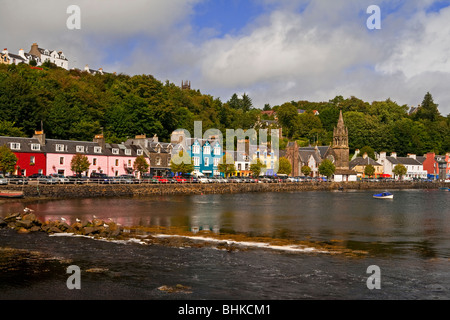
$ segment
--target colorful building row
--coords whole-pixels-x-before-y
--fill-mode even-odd
[[[170,175],[170,162],[173,146],[169,143],[159,142],[157,137],[149,138],[145,136],[138,136],[123,143],[113,144],[106,143],[103,135],[97,135],[92,142],[51,139],[47,139],[42,131],[37,131],[32,138],[12,137],[0,137],[0,145],[7,145],[18,159],[14,174],[29,176],[36,174],[50,175],[55,174],[61,174],[68,177],[75,173],[71,170],[71,161],[74,155],[79,154],[86,155],[91,167],[83,174],[87,176],[95,172],[102,173],[112,176],[134,173],[134,160],[141,155],[145,157],[150,166],[150,174],[163,176]]]

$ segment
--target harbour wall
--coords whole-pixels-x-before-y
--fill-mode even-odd
[[[12,190],[23,191],[24,198],[48,198],[55,199],[78,198],[107,197],[128,197],[137,196],[170,195],[211,194],[245,193],[264,192],[285,192],[308,191],[356,190],[388,190],[411,189],[437,189],[441,187],[450,187],[450,184],[442,183],[398,182],[339,182],[307,182],[303,183],[255,183],[193,184],[145,184],[127,185],[123,184],[117,185],[88,184],[80,185],[35,185],[31,184],[22,186],[10,185],[0,187],[1,190]]]

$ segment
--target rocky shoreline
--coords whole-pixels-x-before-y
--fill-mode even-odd
[[[123,226],[111,220],[107,221],[96,218],[90,221],[77,221],[71,224],[63,220],[40,221],[31,209],[25,208],[23,212],[9,214],[5,218],[0,217],[0,229],[4,228],[15,230],[18,234],[45,233],[51,236],[78,236],[107,241],[128,241],[148,245],[160,245],[169,247],[188,248],[213,248],[230,252],[237,251],[247,251],[252,249],[297,252],[312,254],[343,254],[347,256],[357,257],[364,256],[367,252],[355,250],[350,250],[337,241],[333,243],[323,242],[299,241],[249,236],[244,234],[216,234],[206,231],[195,233],[179,229],[166,230],[162,227],[137,227]]]

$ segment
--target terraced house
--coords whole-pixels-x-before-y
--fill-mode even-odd
[[[150,140],[143,136],[138,136],[123,143],[117,144],[106,143],[103,135],[98,135],[91,141],[77,141],[53,139],[46,139],[44,131],[36,131],[32,138],[12,137],[0,137],[0,145],[7,145],[18,158],[14,174],[29,176],[35,174],[41,174],[45,175],[58,174],[69,176],[75,174],[71,169],[71,159],[77,154],[84,154],[90,163],[90,168],[83,174],[87,176],[95,172],[104,173],[109,176],[119,176],[123,174],[137,174],[133,168],[136,157],[143,155],[150,166],[150,174],[163,176],[170,175],[170,160],[173,144],[158,142],[156,136]]]

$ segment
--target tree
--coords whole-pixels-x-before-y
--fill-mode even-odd
[[[292,166],[290,162],[287,158],[283,157],[282,156],[279,160],[279,163],[278,174],[291,174],[292,170]]]
[[[144,173],[148,172],[149,168],[149,165],[147,161],[143,155],[136,157],[134,164],[133,165],[134,170],[139,172],[141,177]]]
[[[218,166],[218,170],[224,174],[226,178],[227,177],[228,177],[236,172],[236,169],[233,158],[230,154],[225,154],[221,160]]]
[[[407,173],[407,169],[404,165],[400,164],[397,164],[394,168],[392,172],[396,175],[400,177],[400,180],[402,180],[402,177]]]
[[[427,92],[423,99],[422,103],[415,114],[415,118],[418,119],[423,119],[432,121],[436,121],[439,118],[440,114],[438,110],[438,104],[434,103],[432,95],[428,92]]]
[[[87,156],[81,154],[77,154],[72,157],[71,164],[71,170],[76,173],[77,176],[81,176],[81,173],[86,171],[89,170],[91,164],[89,161]]]
[[[329,178],[334,174],[336,168],[332,161],[328,159],[324,159],[321,164],[320,164],[318,169],[320,174]]]
[[[4,145],[0,147],[0,172],[7,173],[12,173],[15,169],[16,164],[18,159],[17,158],[15,154],[5,145]]]
[[[369,146],[364,146],[364,147],[360,149],[360,153],[359,153],[362,157],[366,152],[367,154],[367,156],[372,159],[375,159],[375,153],[374,149]]]
[[[266,168],[266,165],[261,162],[259,158],[255,161],[255,162],[250,165],[250,171],[252,172],[252,176],[256,178],[257,177],[261,174],[262,170]]]
[[[188,154],[182,151],[181,151],[171,159],[170,165],[171,171],[175,174],[188,174],[194,171],[195,167],[194,166],[191,162],[191,159]]]
[[[365,166],[364,170],[364,174],[367,176],[371,177],[372,176],[375,174],[375,167],[373,165],[369,164],[370,165]]]
[[[301,171],[305,176],[309,176],[310,175],[312,170],[311,169],[309,166],[305,165],[303,167],[302,165]]]

